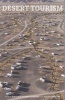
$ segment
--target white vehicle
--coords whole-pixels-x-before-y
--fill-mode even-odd
[[[59,43],[56,43],[52,45],[60,46],[64,46],[64,45]]]
[[[38,79],[43,82],[44,82],[46,81],[42,78]]]
[[[56,53],[52,53],[50,54],[54,56],[55,55],[59,55]]]
[[[28,42],[31,46],[33,43],[33,41],[28,41]]]
[[[41,69],[45,68],[45,66],[40,66],[40,70]]]
[[[15,69],[21,69],[23,67],[19,66],[15,66],[17,67],[12,66],[11,69],[17,70]]]
[[[63,66],[58,66],[62,69],[65,67]]]
[[[45,38],[40,38],[41,42],[43,39],[45,41],[49,41],[49,39],[44,37]]]
[[[24,37],[26,35],[24,34],[20,34],[19,37]]]
[[[54,60],[57,62],[65,62],[62,60]]]
[[[40,41],[44,40],[42,39],[44,38],[40,38]]]
[[[9,35],[9,33],[4,33],[5,35]]]
[[[11,69],[14,70],[14,67],[12,65]]]
[[[63,77],[65,77],[65,75],[63,74],[60,75]]]
[[[58,34],[59,37],[64,35],[62,34]]]
[[[16,89],[17,91],[21,89],[23,87],[19,85],[17,85]]]
[[[60,44],[58,43],[55,45],[60,46]]]
[[[51,33],[56,33],[56,31],[51,31]]]
[[[45,66],[40,66],[40,69],[48,70],[52,70],[52,68],[49,68]]]
[[[54,82],[44,77],[41,77],[39,80],[43,82],[50,83],[54,83]]]
[[[8,92],[7,94],[6,92],[6,96],[12,96],[16,93],[12,92]]]
[[[0,87],[3,87],[3,83],[2,85],[0,81]]]
[[[19,65],[13,65],[12,64],[11,69],[13,69]]]
[[[0,54],[0,57],[2,57],[2,54]]]
[[[12,89],[7,87],[3,88],[7,91],[12,91]]]
[[[14,75],[10,73],[9,73],[5,76],[8,77],[13,77]]]
[[[16,65],[21,65],[21,63],[17,62]]]
[[[45,42],[46,41],[50,40],[48,38],[44,38]]]
[[[42,56],[40,55],[35,56],[38,58],[39,58]]]
[[[34,41],[33,44],[37,44],[38,43]]]
[[[38,43],[34,41],[32,41],[27,42],[31,45],[34,44]]]
[[[16,84],[21,85],[23,83],[20,81]]]

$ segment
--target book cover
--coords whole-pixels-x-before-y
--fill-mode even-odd
[[[65,76],[64,71],[64,26],[64,0],[0,0],[0,100],[64,100],[64,80]]]

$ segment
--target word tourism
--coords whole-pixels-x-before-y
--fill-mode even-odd
[[[9,5],[5,6],[5,5],[1,7],[1,10],[4,11],[14,11],[12,12],[17,11],[23,12],[28,11],[42,11],[46,12],[57,11],[58,12],[59,11],[63,11],[63,5]]]

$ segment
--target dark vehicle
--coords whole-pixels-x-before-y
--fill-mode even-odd
[[[29,87],[31,85],[28,83],[19,81],[19,82],[16,84],[21,86],[24,87]]]
[[[13,67],[12,65],[11,69],[18,70],[23,69],[21,70],[27,69],[27,66],[19,66]]]

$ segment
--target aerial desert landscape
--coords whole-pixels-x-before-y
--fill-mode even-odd
[[[64,71],[64,11],[50,12],[35,11],[31,12],[31,11],[24,12],[18,11],[20,12],[6,11],[2,11],[2,9],[0,9],[0,96],[1,100],[64,100],[64,80],[65,76]],[[24,5],[32,4],[37,5],[35,4],[42,5],[40,4],[47,5],[64,5],[64,0],[0,0],[0,7],[7,5],[21,5],[26,4]]]

